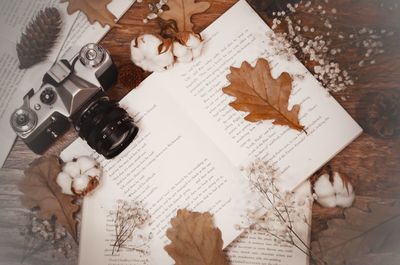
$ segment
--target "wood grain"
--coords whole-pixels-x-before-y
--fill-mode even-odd
[[[24,253],[27,247],[24,236],[20,234],[21,230],[28,224],[28,210],[24,209],[20,201],[21,192],[17,188],[17,184],[24,178],[23,170],[2,168],[0,171],[0,204],[1,208],[0,215],[0,265],[14,265],[21,264]],[[73,238],[68,238],[68,242],[72,244],[72,248],[67,259],[63,254],[62,254],[53,249],[47,249],[41,250],[39,254],[31,256],[25,260],[23,264],[34,265],[57,264],[66,265],[77,264],[78,251],[77,244],[73,245]]]
[[[370,122],[368,112],[372,103],[376,101],[377,94],[390,98],[393,94],[400,95],[400,37],[399,9],[395,7],[396,1],[384,1],[366,0],[362,1],[344,0],[335,0],[326,4],[320,1],[324,5],[328,5],[327,9],[336,8],[337,12],[333,30],[350,34],[363,27],[367,27],[379,30],[384,29],[395,32],[393,37],[383,39],[385,52],[377,57],[374,65],[359,67],[357,63],[365,57],[356,47],[350,48],[340,40],[334,40],[335,47],[344,47],[346,50],[335,58],[344,68],[350,69],[349,73],[357,78],[355,84],[344,91],[333,95],[350,114],[367,129]],[[335,170],[348,174],[355,185],[357,197],[356,203],[364,207],[369,202],[390,199],[400,199],[400,138],[398,134],[386,139],[377,137],[368,128],[365,133],[339,154],[330,163]],[[0,213],[0,247],[1,265],[17,264],[19,250],[22,246],[22,240],[19,236],[18,227],[23,225],[23,211],[18,201],[18,192],[15,185],[22,176],[22,170],[37,156],[28,150],[20,140],[18,140],[0,172],[0,201],[2,209]],[[157,33],[158,29],[155,21],[143,25],[142,20],[149,11],[145,0],[142,4],[135,4],[123,17],[120,21],[123,28],[115,28],[108,33],[101,43],[110,51],[118,67],[130,63],[129,43],[137,35],[143,33]],[[234,0],[217,0],[212,2],[210,9],[204,14],[195,15],[193,19],[197,30],[201,30],[205,28],[237,1]],[[313,222],[312,235],[314,239],[318,237],[318,232],[326,228],[326,221],[331,218],[340,218],[344,215],[342,209],[326,209],[315,205],[313,211]],[[72,129],[49,150],[47,154],[57,154],[76,138],[76,133]],[[75,261],[68,262],[61,258],[55,260],[45,255],[39,255],[25,264],[75,264]],[[252,0],[253,5],[259,7],[259,14],[271,25],[270,11],[262,0]],[[307,13],[298,12],[298,18],[316,27],[317,31],[327,30],[316,24],[316,20]],[[111,98],[121,99],[129,90],[115,87],[110,90]],[[305,7],[300,6],[300,10]]]

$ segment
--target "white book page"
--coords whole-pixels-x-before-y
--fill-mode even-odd
[[[171,219],[175,216],[178,209],[187,209],[202,212],[210,211],[214,215],[215,225],[221,229],[225,246],[234,240],[241,232],[234,227],[242,222],[247,208],[246,191],[245,179],[241,175],[240,171],[231,165],[224,155],[202,132],[169,97],[160,87],[158,80],[152,79],[144,82],[120,102],[135,119],[140,129],[135,141],[115,159],[105,160],[88,147],[84,141],[78,140],[62,153],[62,158],[67,161],[78,155],[89,154],[99,160],[105,171],[104,181],[95,193],[84,200],[80,247],[80,265],[140,264],[148,258],[150,264],[161,265],[174,264],[163,248],[169,241],[165,235]],[[150,213],[152,222],[148,229],[153,235],[150,245],[150,257],[144,257],[134,251],[123,251],[111,256],[113,233],[107,220],[108,212],[114,207],[116,200],[123,198],[135,201],[142,201]]]
[[[267,264],[274,265],[286,265],[290,264],[297,265],[307,265],[309,261],[308,251],[307,248],[310,244],[312,212],[312,200],[305,200],[306,196],[311,199],[311,188],[309,183],[305,182],[298,187],[294,192],[294,199],[296,208],[292,209],[292,221],[295,220],[294,226],[294,230],[305,244],[307,244],[307,247],[301,244],[299,240],[295,240],[297,247],[289,243],[286,243],[276,237],[280,232],[272,230],[267,231],[251,229],[244,232],[224,250],[229,259],[231,265],[244,265],[242,264],[263,265]],[[282,222],[277,221],[273,224],[277,227],[282,227]]]
[[[270,44],[270,38],[273,33],[246,1],[241,0],[204,31],[202,35],[207,42],[204,53],[196,60],[189,64],[183,64],[163,73],[152,74],[149,78],[158,80],[176,101],[232,162],[235,166],[239,167],[256,158],[268,161],[276,167],[280,174],[282,187],[288,190],[292,190],[340,151],[362,132],[358,125],[334,99],[324,89],[321,85],[295,57],[289,62],[285,56],[277,56]],[[239,112],[227,105],[235,99],[223,93],[221,89],[229,84],[226,78],[231,66],[239,67],[244,60],[252,64],[260,57],[269,60],[274,78],[283,72],[288,72],[294,78],[292,94],[289,103],[289,109],[294,104],[301,104],[300,123],[305,126],[307,133],[297,131],[284,126],[272,125],[271,121],[251,123],[242,119],[249,113]]]

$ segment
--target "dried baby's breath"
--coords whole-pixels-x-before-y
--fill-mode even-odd
[[[53,256],[60,254],[67,258],[71,257],[69,256],[72,249],[73,239],[69,237],[67,232],[65,228],[60,225],[56,222],[56,218],[52,218],[50,221],[41,219],[37,217],[38,213],[38,208],[33,208],[27,215],[28,223],[20,230],[20,234],[25,237],[25,245],[23,249],[23,253],[22,262],[36,254],[43,253],[41,252],[49,251],[53,252]]]
[[[338,13],[337,8],[326,8],[327,0],[323,2],[300,1],[300,4],[287,4],[287,11],[272,12],[273,15],[271,28],[277,33],[271,37],[271,43],[276,54],[285,56],[289,60],[296,56],[305,64],[314,75],[324,86],[328,92],[336,92],[344,90],[354,85],[357,78],[354,74],[350,74],[351,71],[339,63],[337,58],[347,50],[356,49],[359,57],[362,57],[357,64],[360,68],[364,66],[375,64],[379,55],[385,52],[383,39],[394,35],[394,32],[383,29],[373,29],[365,27],[357,28],[352,26],[352,33],[347,33],[341,32],[336,25],[338,23],[336,14]],[[298,16],[305,13],[315,21],[312,26],[306,23],[311,19],[305,21],[298,19]]]
[[[302,238],[294,228],[295,223],[303,223],[310,226],[308,219],[303,213],[301,209],[307,200],[312,201],[311,193],[302,200],[296,200],[294,193],[280,190],[277,184],[277,171],[267,161],[256,160],[243,170],[246,174],[252,189],[260,195],[261,199],[261,204],[263,209],[249,209],[247,216],[251,225],[251,229],[264,232],[270,235],[280,242],[289,244],[295,247],[308,256],[312,256],[312,253],[307,243]]]
[[[113,219],[115,230],[115,239],[112,245],[112,254],[120,251],[120,249],[125,249],[137,251],[144,254],[148,254],[148,243],[151,238],[151,233],[147,236],[140,235],[135,239],[140,239],[140,244],[131,244],[134,238],[135,234],[139,230],[143,228],[149,223],[150,217],[148,212],[141,203],[122,200],[117,200],[116,210],[110,211],[110,215],[114,218]]]

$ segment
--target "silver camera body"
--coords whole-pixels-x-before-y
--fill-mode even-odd
[[[87,44],[70,61],[64,60],[57,61],[45,75],[41,86],[36,92],[32,88],[24,97],[24,104],[11,115],[10,122],[12,127],[17,134],[27,145],[30,149],[39,154],[43,152],[61,135],[67,131],[72,123],[79,132],[81,124],[78,122],[86,111],[90,110],[91,106],[100,100],[107,99],[104,91],[111,87],[117,80],[117,70],[109,53],[99,45],[95,44]]]

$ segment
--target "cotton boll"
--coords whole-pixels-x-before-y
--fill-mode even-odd
[[[82,156],[78,158],[76,162],[79,164],[80,168],[80,172],[84,173],[88,170],[97,166],[98,165],[97,161],[92,158],[88,156]]]
[[[56,182],[61,188],[62,189],[62,193],[69,195],[73,195],[72,190],[71,192],[72,177],[68,174],[62,171],[57,175]]]
[[[349,182],[345,183],[343,182],[342,178],[338,172],[335,172],[334,175],[334,181],[333,186],[336,193],[340,193],[344,195],[353,193],[353,188],[351,184]]]
[[[62,171],[68,174],[73,178],[74,178],[80,175],[81,174],[80,169],[80,168],[79,164],[75,161],[70,161],[72,162],[68,162],[63,166]]]
[[[80,175],[80,176],[74,179],[72,183],[72,187],[75,193],[78,194],[82,194],[87,188],[90,182],[90,177],[87,175]]]
[[[339,206],[345,208],[349,207],[352,205],[355,198],[355,194],[352,186],[350,182],[344,182],[340,174],[336,172],[335,171],[334,177],[334,181],[333,186],[335,190],[337,201],[337,206]]]
[[[143,52],[138,48],[134,47],[131,47],[131,58],[133,62],[137,65],[142,61],[145,59]]]
[[[320,176],[314,184],[314,188],[315,194],[317,198],[317,202],[324,207],[335,207],[337,206],[345,208],[351,206],[355,198],[354,190],[349,180],[346,176],[341,174],[337,172],[332,172],[331,176],[334,182],[330,182],[329,174],[324,174]]]
[[[322,206],[328,208],[333,208],[337,206],[337,202],[335,194],[330,196],[322,197],[317,197],[317,202]]]
[[[85,172],[84,173],[84,174],[89,176],[92,177],[96,177],[100,178],[102,177],[102,173],[103,173],[101,169],[96,167],[90,169]]]
[[[146,57],[151,57],[158,54],[158,48],[162,43],[161,39],[154,35],[150,34],[146,34],[139,36],[137,39],[137,46],[143,53]]]
[[[352,193],[348,194],[344,196],[345,195],[337,194],[336,197],[336,205],[340,207],[345,208],[351,207],[354,201],[355,197],[355,195],[353,191]]]
[[[165,52],[158,55],[154,57],[153,61],[157,63],[156,64],[162,67],[166,67],[174,63],[174,57],[171,51],[172,50],[169,50]]]
[[[200,37],[194,34],[195,33],[190,33],[188,38],[185,44],[186,46],[191,48],[195,48],[199,46],[200,46],[201,42],[201,41]]]
[[[320,176],[314,185],[314,190],[318,198],[324,197],[331,196],[335,194],[335,191],[330,181],[329,182],[329,178],[328,174],[323,174],[325,175]]]
[[[191,50],[187,47],[183,45],[178,42],[174,42],[173,45],[173,54],[178,58],[187,56],[190,51]]]
[[[192,49],[193,58],[196,58],[200,56],[202,52],[203,46],[203,44],[201,44],[197,47]]]

